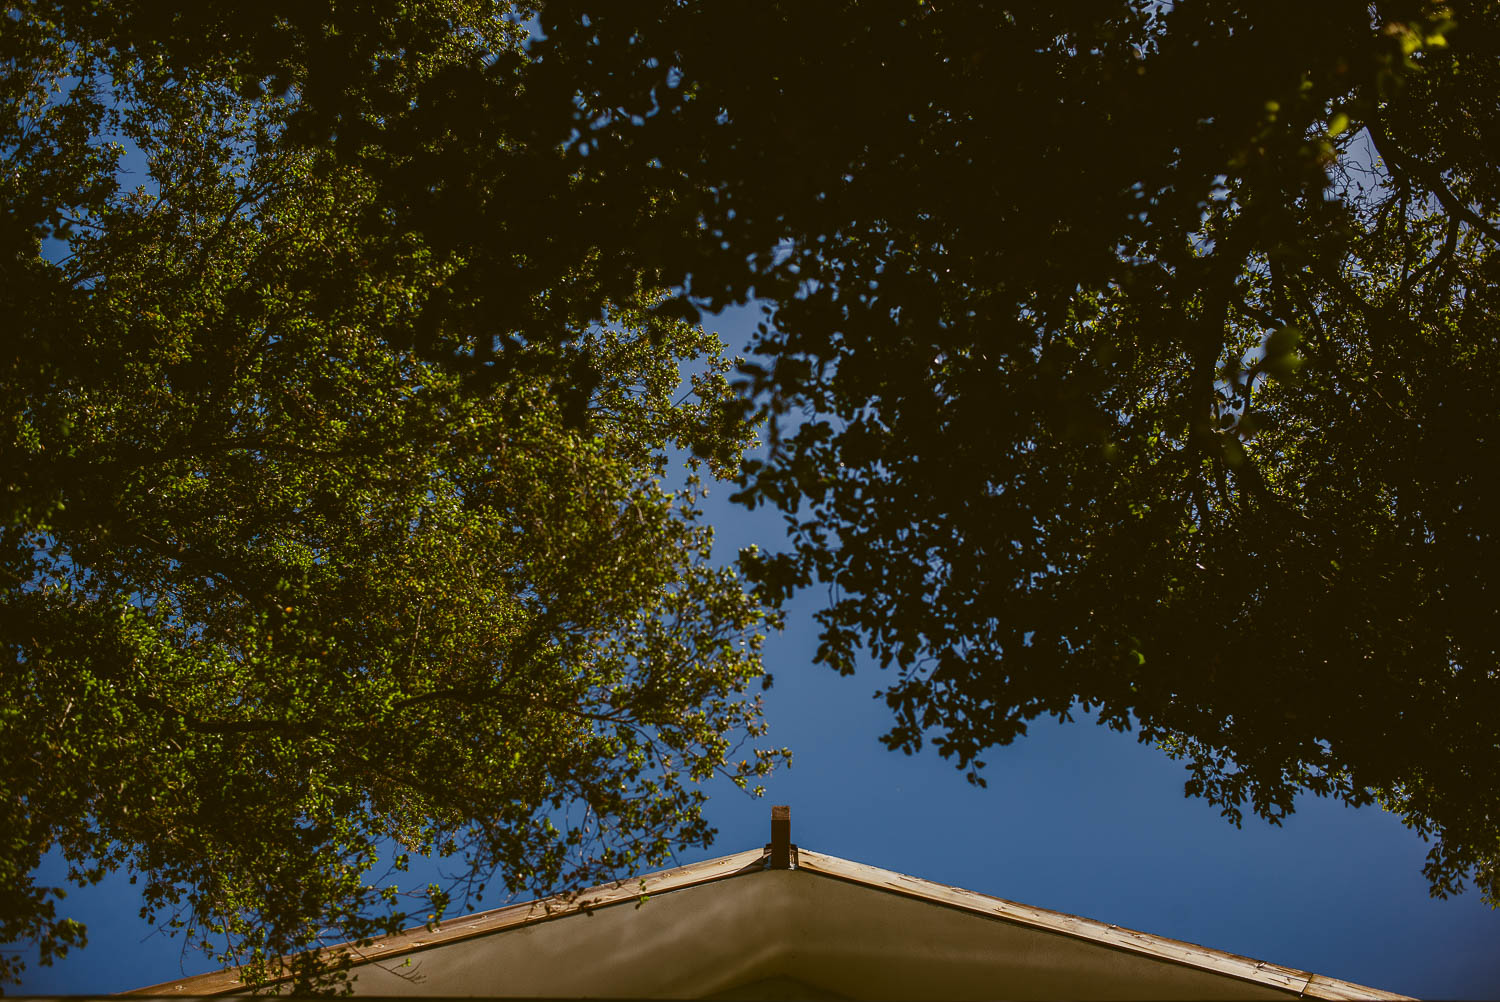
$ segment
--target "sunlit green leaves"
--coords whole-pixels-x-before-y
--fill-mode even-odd
[[[410,892],[398,879],[413,855],[454,857],[450,868],[509,892],[552,892],[663,861],[675,849],[709,842],[697,783],[719,772],[748,787],[784,756],[739,748],[765,731],[753,696],[766,615],[731,571],[709,566],[710,534],[696,509],[698,467],[719,478],[733,471],[752,433],[732,397],[718,340],[698,327],[665,319],[649,282],[629,275],[594,317],[565,316],[540,335],[483,322],[530,294],[522,312],[548,313],[552,293],[466,285],[464,254],[388,224],[380,186],[355,157],[300,142],[298,132],[359,112],[369,80],[316,104],[317,66],[301,94],[280,97],[276,74],[301,72],[295,45],[282,62],[253,47],[157,65],[135,22],[113,25],[102,21],[38,31],[32,41],[59,61],[50,80],[92,72],[114,88],[114,106],[16,91],[40,125],[11,117],[1,138],[41,215],[23,223],[3,288],[13,355],[0,374],[5,406],[0,574],[0,823],[9,847],[0,866],[0,939],[39,944],[44,962],[84,938],[32,872],[45,851],[59,847],[80,883],[121,868],[141,880],[145,916],[260,981],[296,951],[440,918],[463,887]],[[452,63],[512,47],[517,32],[500,7],[453,4],[454,23],[404,71],[414,89]],[[145,158],[144,188],[116,193],[113,158],[93,151],[107,121]],[[299,958],[290,970],[298,987],[337,988],[346,957]],[[407,24],[395,10],[363,25],[390,39],[434,29],[425,7]],[[50,187],[49,156],[99,180]],[[51,212],[83,220],[43,255]],[[247,13],[238,30],[290,34]],[[671,454],[702,457],[686,475],[669,465]],[[34,142],[51,128],[74,146]]]
[[[983,749],[1016,739],[1034,717],[1084,710],[1160,743],[1226,816],[1284,817],[1302,792],[1384,804],[1436,841],[1427,874],[1440,894],[1473,877],[1496,896],[1496,580],[1493,415],[1500,127],[1494,13],[1482,4],[1052,4],[1021,12],[987,3],[812,5],[553,0],[525,53],[511,11],[479,1],[280,9],[213,3],[164,21],[87,0],[29,0],[33,16],[5,35],[5,313],[21,333],[0,409],[8,704],[3,745],[14,779],[16,933],[65,946],[73,934],[26,878],[42,845],[68,846],[85,881],[103,865],[140,869],[154,906],[269,957],[312,941],[320,923],[357,937],[389,923],[394,900],[366,884],[371,848],[389,835],[412,853],[465,852],[509,887],[539,887],[658,857],[676,840],[702,840],[693,780],[722,765],[749,785],[776,754],[734,752],[731,737],[760,727],[740,688],[755,675],[760,612],[729,573],[711,568],[692,489],[663,479],[671,449],[699,457],[716,477],[736,469],[753,408],[773,417],[770,455],[740,467],[741,499],[784,509],[787,552],[747,551],[741,566],[772,604],[816,581],[831,586],[818,658],[846,672],[863,652],[891,669],[892,747],[933,743],[979,781]],[[717,345],[682,319],[756,296],[767,306],[736,400]],[[110,129],[151,155],[146,189],[119,193]],[[115,88],[116,103],[58,84],[74,78]],[[560,806],[583,799],[588,822],[564,826]],[[39,253],[59,233],[71,258]]]

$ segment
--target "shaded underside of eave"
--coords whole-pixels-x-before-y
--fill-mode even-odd
[[[1186,968],[1290,996],[1330,999],[1402,1000],[1406,996],[1170,939],[940,884],[803,849],[795,854],[797,871],[1061,937],[1168,965]],[[429,951],[448,945],[630,903],[718,881],[765,872],[765,850],[750,850],[560,897],[518,904],[447,921],[437,931],[419,927],[382,939],[364,948],[346,945],[331,950],[347,949],[355,958],[355,968]],[[165,983],[127,993],[134,996],[203,997],[243,992],[246,988],[234,971],[224,971]]]
[[[347,952],[354,958],[353,969],[466,940],[590,912],[614,905],[641,902],[643,898],[761,870],[766,858],[765,850],[759,849],[731,854],[581,891],[573,895],[564,895],[518,903],[444,921],[436,930],[421,926],[377,939],[365,948],[349,942],[324,948],[329,953]],[[126,996],[203,997],[227,995],[246,990],[235,969],[227,969],[119,993]]]
[[[1382,1002],[1402,1002],[1412,997],[1165,937],[953,887],[804,849],[799,855],[799,869],[899,895],[1061,935],[1086,942],[1275,989],[1291,996],[1332,1000],[1378,1000]]]

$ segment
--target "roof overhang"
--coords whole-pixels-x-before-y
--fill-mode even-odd
[[[1402,999],[1406,996],[961,889],[794,847],[789,869],[772,868],[769,845],[564,897],[524,903],[451,920],[435,930],[413,929],[355,950],[356,995],[517,997],[1046,998],[1241,998]],[[233,971],[226,971],[157,985],[128,994],[183,997],[231,994],[247,990]]]

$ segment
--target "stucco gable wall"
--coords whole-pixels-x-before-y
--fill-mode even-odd
[[[609,996],[704,997],[759,981],[792,980],[828,993],[853,998],[1287,998],[1282,991],[1213,973],[800,870],[755,872],[657,895],[643,905],[619,904],[436,947],[382,964],[360,966],[357,993],[386,995]]]

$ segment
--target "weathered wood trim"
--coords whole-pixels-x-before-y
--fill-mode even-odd
[[[445,921],[434,931],[421,926],[376,940],[368,947],[361,948],[347,943],[325,948],[329,953],[347,949],[353,956],[355,967],[518,926],[526,925],[641,899],[642,895],[664,893],[761,869],[766,853],[754,849],[584,890],[575,896],[560,896],[520,903]],[[210,996],[230,994],[247,990],[236,970],[229,969],[166,982],[121,993],[126,996]]]
[[[1030,906],[795,847],[791,855],[795,869],[1043,930],[1281,990],[1292,996],[1334,1000],[1406,1000],[1410,997],[1059,912]],[[526,902],[449,920],[433,931],[421,926],[378,940],[364,949],[348,944],[327,948],[331,951],[348,949],[357,965],[374,963],[466,939],[641,899],[642,894],[655,895],[764,869],[768,850],[754,849],[585,890],[573,896],[561,896]],[[123,992],[129,996],[184,997],[224,995],[247,990],[235,970],[225,970]]]
[[[803,848],[798,853],[798,869],[1049,931],[1275,988],[1300,997],[1340,1000],[1409,1000],[1406,996],[1187,943],[961,889],[830,856]]]

